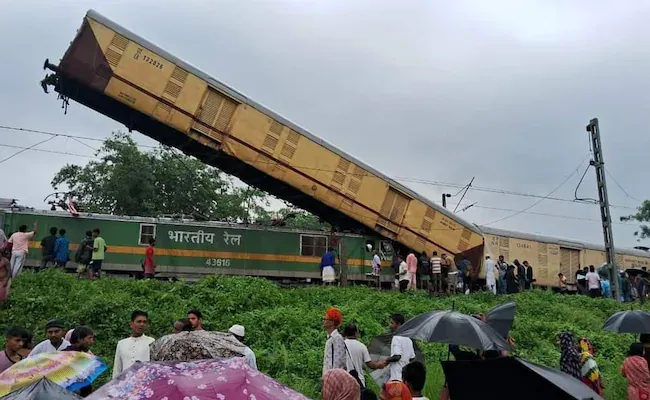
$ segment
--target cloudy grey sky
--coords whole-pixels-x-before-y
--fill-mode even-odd
[[[38,84],[45,58],[60,59],[89,7],[175,54],[387,174],[397,178],[438,203],[443,192],[457,193],[458,189],[433,184],[437,182],[465,184],[475,177],[474,186],[546,196],[571,174],[575,174],[552,195],[569,201],[586,164],[575,170],[590,151],[585,126],[593,116],[600,120],[607,169],[627,194],[607,176],[613,215],[617,217],[634,211],[639,199],[650,198],[647,182],[650,139],[646,118],[650,102],[650,56],[649,27],[650,3],[639,1],[464,0],[448,1],[322,0],[144,1],[70,1],[3,0],[0,21],[2,65],[0,76],[0,125],[103,138],[121,125],[73,102],[65,116],[54,94],[44,95]],[[492,226],[601,243],[598,206],[545,199],[527,212],[496,222]],[[2,163],[5,183],[0,197],[13,197],[30,206],[43,207],[42,199],[51,192],[50,179],[64,163],[86,163],[87,158],[29,151]],[[471,189],[462,204],[478,203],[461,215],[478,224],[491,223],[530,206],[540,199]],[[48,138],[38,134],[19,133],[0,129],[0,145],[28,146]],[[92,150],[70,139],[57,138],[38,148],[91,155]],[[634,224],[614,224],[615,245],[626,247],[637,245]],[[580,197],[597,197],[594,172],[589,171],[579,192]],[[15,148],[0,147],[0,161],[15,152]],[[149,139],[137,134],[138,143],[151,144]],[[452,206],[461,196],[449,199]]]

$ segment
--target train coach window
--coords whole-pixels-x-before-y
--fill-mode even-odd
[[[327,236],[305,235],[300,235],[301,247],[301,256],[312,256],[321,257],[327,250]]]
[[[139,244],[142,245],[148,245],[151,238],[155,238],[156,228],[156,226],[152,224],[140,224],[139,239]]]

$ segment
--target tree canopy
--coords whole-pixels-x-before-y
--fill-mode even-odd
[[[197,218],[237,222],[251,222],[260,218],[267,218],[268,196],[258,189],[235,186],[233,179],[216,169],[171,148],[161,146],[149,151],[142,151],[129,134],[117,132],[105,140],[96,154],[97,158],[84,166],[69,164],[63,167],[54,177],[51,183],[55,191],[64,186],[75,195],[77,203],[84,211],[111,214],[143,216],[180,215],[193,216]]]
[[[650,200],[645,200],[638,209],[636,213],[628,216],[620,217],[621,221],[636,221],[641,223],[639,231],[635,232],[635,235],[639,236],[640,239],[645,239],[650,238],[650,226],[644,223],[650,223]]]

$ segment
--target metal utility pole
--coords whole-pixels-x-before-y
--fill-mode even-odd
[[[620,301],[620,289],[618,286],[618,278],[619,274],[616,262],[612,230],[612,224],[606,182],[604,163],[598,119],[594,117],[586,127],[587,132],[589,132],[593,148],[594,158],[591,163],[595,168],[596,173],[600,207],[604,238],[604,242],[608,264],[610,269],[610,281],[612,289],[612,294],[616,301]]]
[[[447,206],[447,204],[446,199],[452,196],[448,193],[443,193],[442,196],[442,205],[445,209]]]

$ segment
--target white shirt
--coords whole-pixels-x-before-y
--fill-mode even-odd
[[[590,290],[593,289],[599,289],[599,283],[600,279],[597,273],[593,272],[589,272],[586,276],[586,279],[588,283],[588,287]]]
[[[400,360],[389,365],[390,371],[390,376],[389,380],[402,381],[402,370],[415,356],[413,345],[413,343],[410,338],[399,336],[393,336],[391,344],[391,357],[397,355],[401,356]]]
[[[345,343],[347,348],[348,353],[346,356],[346,363],[348,371],[356,370],[360,380],[365,388],[365,382],[364,365],[371,361],[368,349],[364,344],[355,339],[345,339]]]
[[[256,357],[253,351],[247,346],[245,346],[244,349],[243,353],[245,360],[246,363],[252,368],[256,370],[257,370]]]
[[[408,268],[407,263],[404,261],[402,261],[399,266],[399,280],[402,281],[406,280],[406,281],[410,280],[407,274]]]
[[[49,339],[41,342],[33,348],[28,357],[32,357],[39,354],[45,353],[49,353],[57,351],[61,351],[65,349],[71,345],[68,341],[64,339],[59,347],[55,348],[51,343]]]
[[[141,361],[145,362],[150,361],[150,354],[149,345],[156,340],[145,335],[138,337],[129,337],[118,342],[116,349],[113,372],[113,379],[120,375],[125,370],[132,366],[137,361]]]
[[[486,259],[485,263],[486,279],[488,281],[495,281],[495,273],[494,275],[496,263],[491,259]]]
[[[430,264],[431,272],[435,274],[441,273],[441,266],[442,260],[439,256],[435,256],[430,258]]]
[[[412,400],[429,400],[428,398],[423,396],[424,397],[412,397]]]

